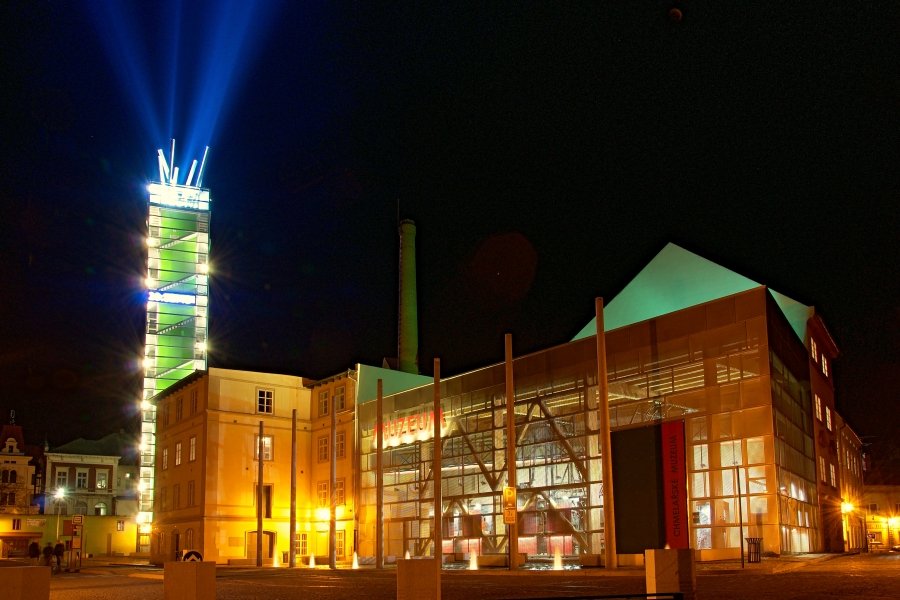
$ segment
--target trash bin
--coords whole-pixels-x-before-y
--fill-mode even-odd
[[[748,546],[747,549],[747,561],[750,563],[761,563],[761,542],[762,538],[751,537],[746,538]]]

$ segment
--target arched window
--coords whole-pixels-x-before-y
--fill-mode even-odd
[[[79,515],[87,515],[87,503],[84,501],[77,501],[74,506],[74,514]]]
[[[0,474],[0,482],[5,483],[9,483],[10,471],[9,471],[5,469]]]
[[[108,515],[108,509],[107,504],[102,502],[98,502],[94,507],[94,514],[99,516]]]
[[[9,483],[16,483],[17,481],[17,471],[13,470],[9,472]]]

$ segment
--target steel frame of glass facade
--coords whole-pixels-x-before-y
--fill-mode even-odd
[[[596,347],[593,338],[514,360],[519,531],[519,550],[530,555],[550,555],[558,549],[565,554],[600,552],[603,528],[602,507],[599,503],[601,474],[596,373]],[[440,382],[444,425],[442,435],[443,554],[502,554],[509,546],[502,513],[502,493],[507,480],[506,449],[507,445],[504,367],[502,363]],[[433,386],[426,386],[384,398],[387,439],[384,452],[384,514],[386,555],[433,555],[433,440],[414,439],[405,423],[423,413],[430,416]],[[375,402],[359,405],[361,485],[360,553],[373,555],[375,546],[376,462],[374,438]]]

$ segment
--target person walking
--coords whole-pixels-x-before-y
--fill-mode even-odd
[[[61,568],[62,558],[65,551],[65,546],[58,540],[53,550],[56,561],[56,571],[61,573]]]
[[[41,547],[37,541],[33,541],[29,544],[28,551],[28,555],[32,563],[36,565],[40,564]]]
[[[51,566],[51,562],[53,555],[53,547],[51,543],[47,542],[42,551],[43,561],[44,566]]]

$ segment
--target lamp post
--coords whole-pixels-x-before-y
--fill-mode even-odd
[[[60,517],[61,503],[65,496],[65,488],[58,488],[55,493],[54,496],[56,500],[57,508],[56,536],[55,540],[59,540],[59,531]]]

